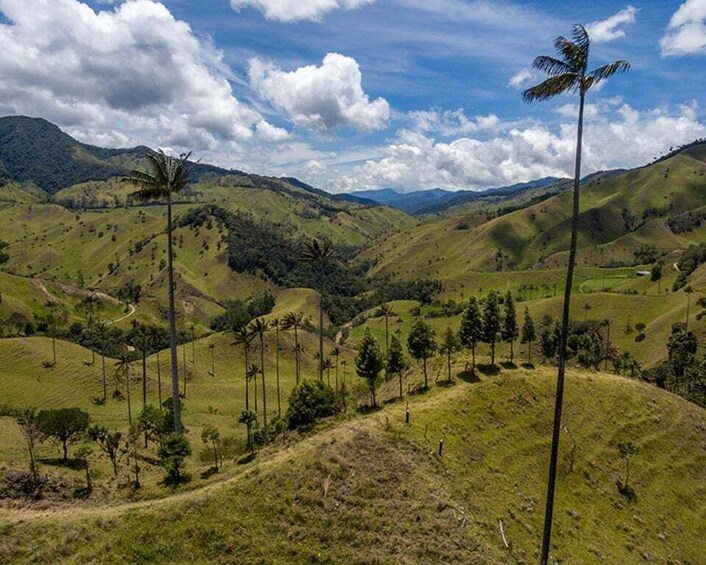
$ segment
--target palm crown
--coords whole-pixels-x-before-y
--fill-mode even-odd
[[[192,153],[183,154],[178,157],[168,156],[162,150],[158,152],[148,152],[146,156],[149,162],[150,172],[136,170],[123,180],[139,188],[131,196],[140,201],[147,201],[159,199],[171,199],[172,195],[184,189],[190,182],[190,175],[195,165],[188,160]]]
[[[621,60],[604,65],[592,71],[588,71],[590,44],[589,35],[583,26],[576,24],[573,30],[572,41],[560,35],[555,39],[554,45],[561,58],[546,56],[538,56],[533,62],[533,67],[550,75],[543,82],[524,91],[523,99],[528,102],[546,100],[564,92],[579,92],[582,96],[592,87],[615,74],[627,71],[631,67],[627,61]]]

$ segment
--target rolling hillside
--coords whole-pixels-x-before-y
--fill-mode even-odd
[[[569,240],[571,194],[564,193],[494,218],[483,211],[426,222],[418,226],[406,229],[370,248],[360,258],[372,264],[371,274],[396,276],[402,278],[413,276],[435,276],[446,280],[474,270],[487,271],[557,266],[563,266]],[[658,253],[664,253],[703,241],[706,228],[703,224],[693,226],[692,230],[676,233],[667,225],[670,220],[680,215],[706,206],[706,144],[700,144],[655,164],[616,175],[591,180],[583,185],[579,237],[579,264],[606,267],[636,263],[635,253],[642,246],[653,246]]]
[[[398,403],[370,416],[349,418],[312,436],[268,448],[246,466],[227,463],[219,482],[160,501],[103,507],[76,503],[64,509],[0,510],[3,538],[0,559],[17,563],[51,561],[64,563],[107,562],[142,562],[243,563],[399,563],[444,562],[521,564],[534,562],[539,547],[554,373],[517,371],[474,384],[460,383],[411,400],[411,425],[404,426],[404,405]],[[562,440],[552,555],[562,563],[699,563],[706,519],[703,503],[706,417],[703,411],[677,398],[640,383],[606,375],[570,373],[567,385],[567,433]],[[624,479],[625,465],[618,455],[618,442],[634,441],[641,450],[631,460],[630,482],[638,497],[633,503],[618,494],[615,481]],[[501,520],[509,548],[504,547],[499,526]],[[444,439],[443,457],[437,455],[438,441]],[[572,440],[576,447],[571,468]]]

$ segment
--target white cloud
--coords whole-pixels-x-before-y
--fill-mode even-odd
[[[534,78],[534,73],[527,69],[522,69],[510,78],[508,85],[517,88],[521,87]]]
[[[574,116],[556,129],[534,122],[506,129],[501,123],[497,134],[487,139],[465,136],[450,142],[440,141],[425,133],[408,130],[399,131],[393,143],[381,150],[381,157],[348,169],[330,167],[307,178],[307,171],[300,172],[306,181],[338,191],[388,186],[404,190],[438,187],[453,189],[479,189],[502,186],[549,176],[567,177],[573,173],[576,128]],[[583,151],[583,175],[607,169],[642,165],[666,152],[671,145],[676,146],[706,135],[706,126],[698,121],[698,108],[695,103],[669,111],[662,109],[639,111],[615,99],[608,99],[590,107],[591,120],[586,123]],[[568,114],[576,108],[567,106],[561,112]]]
[[[289,22],[300,20],[318,20],[330,11],[338,9],[352,9],[375,2],[375,0],[231,0],[230,4],[234,10],[239,11],[247,6],[263,11],[267,19]]]
[[[0,113],[41,116],[54,122],[83,141],[103,145],[122,146],[140,143],[178,149],[194,148],[201,155],[216,152],[221,146],[223,151],[237,154],[241,142],[253,139],[255,127],[262,138],[282,137],[284,133],[265,123],[259,112],[235,98],[227,78],[231,74],[223,61],[223,55],[207,41],[197,38],[187,24],[174,18],[163,4],[149,0],[133,0],[99,12],[77,0],[0,0],[0,10],[9,22],[0,28]]]
[[[437,132],[445,136],[455,136],[484,131],[496,131],[500,123],[499,119],[495,114],[491,114],[484,116],[476,116],[472,118],[467,117],[463,109],[458,109],[453,111],[430,110],[426,111],[414,111],[409,113],[409,116],[412,120],[414,124],[414,130],[421,132]]]
[[[585,27],[592,41],[596,43],[606,43],[621,38],[625,36],[625,31],[620,27],[626,24],[634,23],[638,9],[629,5],[627,7],[606,19],[589,23]]]
[[[250,79],[252,87],[275,106],[289,113],[294,122],[307,128],[322,131],[327,130],[343,125],[350,125],[362,130],[378,130],[385,126],[390,116],[390,108],[387,102],[380,97],[371,102],[363,90],[361,71],[355,59],[335,53],[329,53],[325,57],[321,66],[305,66],[290,72],[282,71],[271,62],[265,62],[256,58],[250,61]]]
[[[265,141],[277,142],[281,142],[289,139],[290,135],[285,129],[274,126],[263,120],[258,123],[256,127],[257,135]]]
[[[663,57],[702,53],[706,51],[706,0],[686,0],[679,8],[671,18],[667,32],[660,41],[661,53]]]

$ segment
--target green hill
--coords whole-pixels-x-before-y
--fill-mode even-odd
[[[72,505],[62,508],[0,510],[3,537],[0,559],[15,563],[44,562],[167,563],[176,561],[234,563],[445,563],[514,564],[535,562],[540,540],[553,389],[554,371],[516,372],[473,384],[460,383],[411,400],[411,425],[404,426],[404,404],[393,405],[372,416],[350,418],[315,435],[268,448],[246,466],[228,463],[219,482],[162,500],[114,506]],[[640,383],[606,375],[570,373],[567,385],[566,428],[562,439],[552,555],[561,563],[700,563],[706,522],[703,474],[706,457],[703,442],[706,420],[704,411],[677,398]],[[631,441],[641,449],[630,461],[630,480],[638,499],[631,503],[618,493],[615,481],[624,479],[625,465],[618,455],[617,443]],[[499,527],[500,520],[510,547],[505,549]],[[443,457],[437,455],[438,441],[444,439]]]

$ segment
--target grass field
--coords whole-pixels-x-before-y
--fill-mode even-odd
[[[410,399],[411,426],[404,426],[404,404],[394,403],[370,416],[348,415],[337,425],[326,424],[319,433],[270,447],[248,465],[227,464],[217,483],[163,500],[104,507],[81,503],[62,508],[0,510],[0,559],[16,563],[52,561],[70,563],[100,562],[163,563],[178,561],[234,563],[251,562],[282,563],[532,563],[536,559],[540,538],[554,371],[510,371],[471,385],[462,381]],[[560,563],[699,563],[706,524],[703,435],[706,428],[706,412],[682,400],[637,382],[600,374],[571,372],[568,379],[565,424],[570,432],[563,433],[552,554]],[[625,465],[618,455],[618,442],[634,441],[641,450],[631,461],[630,483],[637,493],[637,502],[628,501],[617,492],[616,480],[624,479]],[[505,549],[498,526],[500,520],[511,548]],[[576,444],[573,472],[569,471],[573,440]],[[443,456],[438,457],[438,441],[444,439]]]

